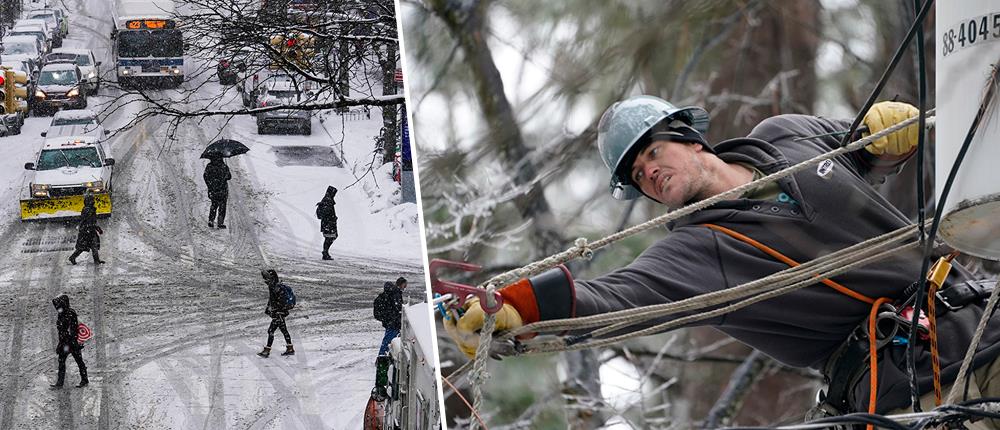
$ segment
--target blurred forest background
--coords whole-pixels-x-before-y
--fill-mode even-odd
[[[403,44],[429,256],[485,265],[483,273],[465,278],[453,273],[446,277],[473,283],[570,247],[576,237],[598,238],[661,214],[664,209],[645,200],[614,201],[608,192],[609,175],[596,150],[596,124],[603,110],[617,100],[636,94],[655,94],[679,106],[700,105],[712,113],[709,143],[746,135],[761,119],[786,112],[852,119],[883,72],[914,18],[914,0],[570,0],[566,1],[402,0]],[[491,429],[606,428],[712,428],[724,425],[768,425],[800,421],[823,383],[818,372],[788,368],[708,328],[695,328],[653,336],[604,349],[572,353],[491,360],[482,416]],[[586,279],[626,264],[667,230],[637,236],[570,267],[576,277]],[[917,104],[917,72],[915,50],[911,46],[881,97]],[[452,429],[468,427],[470,410],[445,384],[448,424]],[[438,324],[443,376],[466,361]],[[929,99],[933,101],[934,14],[924,23]],[[890,179],[881,191],[915,219],[916,203],[912,194],[892,192],[899,185]],[[472,401],[465,380],[451,380]]]

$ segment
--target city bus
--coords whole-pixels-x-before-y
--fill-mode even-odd
[[[118,81],[123,88],[162,86],[178,87],[184,80],[184,43],[172,0],[117,0],[114,27],[112,34],[112,53],[115,63]]]

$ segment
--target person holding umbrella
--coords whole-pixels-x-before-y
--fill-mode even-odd
[[[337,188],[332,186],[328,186],[326,193],[322,200],[317,204],[316,213],[317,218],[321,221],[321,232],[325,238],[323,246],[322,260],[333,260],[329,253],[329,248],[338,236],[337,223],[337,218],[334,198],[337,192]]]
[[[213,228],[216,221],[219,229],[226,229],[225,223],[226,209],[228,197],[228,182],[232,177],[229,169],[221,156],[211,157],[205,169],[203,176],[208,189],[208,195],[211,202],[208,221],[208,226]]]
[[[206,167],[203,175],[211,203],[209,214],[208,226],[226,229],[225,219],[228,196],[228,182],[232,177],[231,173],[223,158],[246,153],[250,149],[241,143],[230,139],[224,139],[211,143],[200,156],[210,160]]]

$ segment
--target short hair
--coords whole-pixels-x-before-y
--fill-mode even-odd
[[[399,277],[396,281],[396,285],[399,286],[404,284],[408,282],[407,281],[404,277]]]

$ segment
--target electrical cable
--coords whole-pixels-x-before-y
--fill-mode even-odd
[[[892,59],[864,105],[857,115],[847,133],[842,139],[841,146],[844,146],[849,143],[851,138],[857,130],[865,115],[872,106],[886,84],[889,78],[902,57],[909,43],[913,38],[917,30],[922,24],[934,0],[926,0],[902,43],[899,46],[894,54]]]
[[[924,111],[926,100],[926,74],[923,37],[923,18],[918,14],[914,19],[914,23],[911,32],[916,29],[917,41],[918,75],[919,75],[918,101],[920,113],[917,152],[917,203],[920,231],[919,239],[922,245],[926,251],[926,234],[924,227],[924,173],[923,164],[925,141],[925,133],[923,126],[925,119]],[[910,330],[905,352],[906,369],[910,377],[910,389],[912,409],[915,413],[921,411],[919,388],[917,384],[917,374],[915,360],[915,345],[917,338],[917,330]],[[914,310],[911,322],[911,327],[917,327],[919,322],[922,290],[925,286],[926,273],[928,269],[928,256],[925,252],[922,258],[919,285],[917,295],[914,299]],[[922,12],[926,13],[933,0],[926,0]],[[915,8],[919,0],[914,0]],[[940,205],[935,206],[940,209]],[[933,243],[932,239],[929,243]]]

